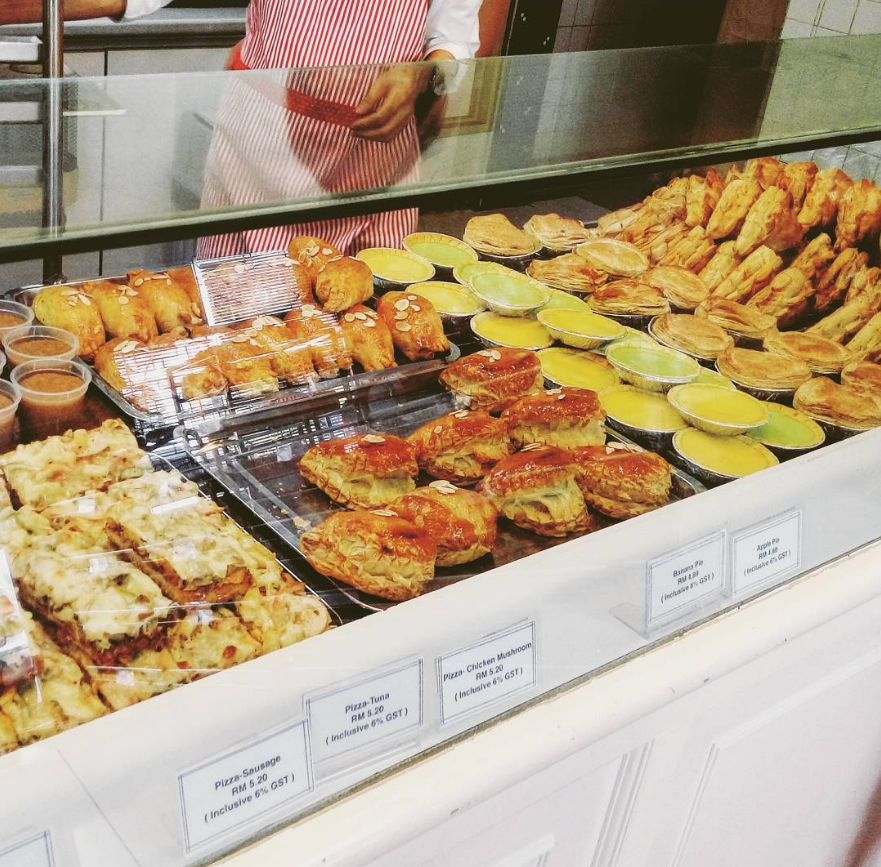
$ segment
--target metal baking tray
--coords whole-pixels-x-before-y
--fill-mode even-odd
[[[300,475],[296,464],[306,449],[317,442],[359,433],[382,432],[404,437],[421,425],[458,408],[453,397],[433,379],[429,382],[402,381],[359,395],[345,404],[333,406],[316,402],[275,417],[255,416],[248,419],[225,419],[220,425],[205,423],[177,429],[176,434],[191,457],[270,528],[281,539],[298,551],[300,534],[340,508]],[[501,520],[497,544],[490,555],[459,567],[439,568],[429,592],[568,540],[543,538]],[[336,581],[342,593],[367,610],[381,611],[395,604],[363,593]],[[674,467],[674,500],[686,498],[704,490],[703,484]],[[624,436],[608,430],[610,440],[631,443]],[[418,480],[420,486],[432,480],[427,476]],[[610,519],[603,519],[602,527],[614,522]]]

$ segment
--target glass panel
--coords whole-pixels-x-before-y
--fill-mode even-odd
[[[767,43],[664,48],[484,59],[445,68],[444,98],[428,98],[431,68],[425,65],[83,79],[64,83],[65,113],[61,140],[65,214],[61,240],[85,250],[133,239],[142,230],[195,235],[381,209],[392,201],[405,206],[430,204],[430,194],[463,193],[513,181],[541,182],[582,173],[651,164],[697,153],[708,159],[751,150],[790,149],[871,137],[881,130],[881,91],[875,79],[881,36],[863,36]],[[42,228],[41,129],[42,82],[0,81],[0,132],[4,165],[0,167],[0,257],[8,260],[44,252],[52,234]],[[390,143],[366,142],[350,134],[359,100],[378,80],[393,75],[422,97],[415,103],[421,131],[411,123]]]

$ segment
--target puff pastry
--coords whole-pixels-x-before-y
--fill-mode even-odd
[[[579,244],[589,239],[587,232],[583,223],[576,219],[564,217],[554,213],[545,215],[533,215],[523,227],[525,232],[546,248],[556,251],[571,252]]]
[[[296,236],[288,245],[288,256],[299,270],[301,274],[305,276],[305,281],[298,280],[298,284],[304,283],[311,295],[311,291],[314,287],[320,268],[332,259],[339,258],[343,254],[335,247],[322,239],[312,236]],[[310,303],[315,300],[311,297],[300,299],[302,303]]]
[[[708,297],[710,293],[708,288],[698,276],[685,268],[674,266],[657,266],[641,277],[641,281],[662,291],[672,305],[680,309],[693,310]]]
[[[692,227],[698,226],[705,227],[718,203],[724,188],[724,180],[717,170],[711,167],[703,177],[696,175],[689,176],[687,180],[686,199],[686,223]]]
[[[881,364],[864,361],[855,361],[848,364],[842,369],[841,378],[842,384],[855,389],[867,391],[873,394],[877,397],[881,397]]]
[[[320,573],[348,584],[363,592],[394,601],[404,601],[420,595],[434,576],[437,545],[425,530],[387,510],[335,512],[317,527],[300,536],[301,551],[311,566]]]
[[[653,197],[646,199],[637,216],[619,233],[619,240],[626,242],[644,244],[668,227],[675,223],[681,223],[684,219],[687,212],[683,195],[681,202],[676,199],[668,201]]]
[[[881,313],[876,313],[868,321],[853,337],[847,344],[847,351],[855,357],[864,357],[877,354],[881,347]]]
[[[715,243],[701,226],[695,226],[690,232],[671,244],[667,252],[658,260],[660,265],[681,267],[696,273],[702,270],[715,255],[716,247]]]
[[[797,220],[792,195],[786,190],[773,186],[767,188],[751,208],[736,239],[736,250],[739,255],[746,256],[760,246],[764,245],[777,252],[791,248],[797,245],[803,236],[804,230]]]
[[[596,392],[590,390],[571,387],[564,387],[529,395],[520,399],[502,413],[502,418],[509,426],[511,440],[518,449],[533,444],[570,448],[603,444],[605,440],[604,420],[605,415]]]
[[[537,248],[537,244],[528,233],[518,228],[502,213],[472,217],[467,223],[463,237],[464,241],[478,251],[504,256],[515,256],[533,253]]]
[[[483,409],[489,412],[499,412],[524,395],[542,390],[544,381],[539,356],[531,350],[500,348],[483,350],[461,358],[449,365],[439,375],[442,384],[460,398],[461,402],[472,409]]]
[[[495,464],[513,451],[507,421],[491,416],[483,411],[461,410],[436,419],[420,427],[408,437],[408,442],[414,447],[419,467],[435,478],[466,485],[479,481]]]
[[[788,191],[792,196],[794,208],[797,214],[801,209],[809,192],[812,188],[818,173],[818,165],[811,161],[797,161],[785,164],[783,171],[775,184]]]
[[[441,567],[455,566],[474,561],[491,552],[496,540],[498,511],[493,502],[483,495],[456,487],[448,482],[438,481],[402,496],[389,505],[389,510],[425,531],[437,544],[436,566]]]
[[[726,278],[721,281],[711,294],[714,299],[725,299],[738,302],[744,302],[770,283],[783,264],[781,257],[768,247],[760,246],[740,262]]]
[[[315,296],[324,309],[331,312],[341,312],[372,297],[373,293],[373,274],[366,262],[350,257],[339,257],[318,265],[314,288]]]
[[[845,298],[845,303],[847,304],[855,302],[861,299],[873,296],[877,294],[881,291],[881,269],[874,267],[872,268],[864,268],[855,273],[848,288]]]
[[[139,292],[153,313],[160,332],[169,332],[178,327],[187,327],[199,323],[202,319],[195,310],[188,294],[181,286],[173,282],[166,272],[153,273],[143,270],[128,271],[127,279],[128,285]]]
[[[806,363],[812,371],[826,373],[838,372],[850,358],[851,352],[840,344],[821,336],[794,331],[788,332],[775,332],[766,337],[763,344],[766,350],[776,354],[798,359]]]
[[[614,277],[635,277],[647,271],[650,265],[649,258],[632,244],[623,241],[601,238],[579,245],[577,252],[594,270],[602,272]]]
[[[814,310],[821,313],[827,312],[836,306],[845,298],[853,278],[868,264],[868,254],[851,247],[847,247],[839,253],[833,262],[817,277],[813,302]]]
[[[661,290],[653,286],[630,279],[619,279],[601,286],[590,297],[588,303],[595,312],[606,314],[658,315],[670,312],[670,304]]]
[[[444,333],[442,321],[433,304],[428,300],[411,292],[393,292],[387,293],[380,298],[377,311],[391,333],[394,345],[411,361],[432,358],[435,354],[449,351],[450,345]]]
[[[824,272],[837,257],[830,236],[826,233],[821,233],[814,238],[803,248],[792,262],[791,267],[801,270],[809,280],[813,280],[818,274]]]
[[[836,249],[840,250],[847,246],[852,246],[869,237],[877,236],[881,227],[881,190],[867,179],[862,179],[850,187],[841,198],[836,221]]]
[[[881,400],[871,392],[846,385],[840,385],[826,377],[817,377],[800,386],[793,398],[793,407],[816,419],[835,425],[863,429],[881,426]]]
[[[78,355],[90,361],[105,340],[105,329],[97,306],[92,299],[79,288],[62,285],[43,287],[34,298],[33,308],[36,319],[42,324],[63,329],[75,335],[79,341]]]
[[[785,327],[793,323],[808,310],[813,287],[803,271],[797,268],[791,267],[779,272],[768,285],[750,298],[747,305],[777,319],[778,327]]]
[[[756,339],[763,339],[767,333],[776,327],[776,319],[754,308],[722,298],[711,297],[696,309],[695,316],[706,319],[734,334]]]
[[[534,259],[527,268],[527,274],[545,284],[558,289],[589,294],[609,279],[609,275],[592,267],[583,257],[575,253],[569,253],[546,260]]]
[[[704,359],[714,359],[723,351],[734,345],[734,341],[731,335],[719,325],[707,319],[692,315],[671,313],[657,317],[651,324],[651,333],[659,341],[670,347]]]
[[[774,157],[762,157],[751,160],[742,173],[744,178],[757,180],[764,190],[776,185],[782,179],[786,164]]]
[[[750,210],[762,193],[762,187],[757,180],[746,178],[735,178],[724,188],[717,205],[707,224],[706,229],[708,236],[716,240],[734,235],[740,231]]]
[[[717,360],[717,370],[737,383],[751,388],[776,390],[795,389],[812,377],[812,372],[808,365],[800,359],[756,350],[734,347],[721,352]]]
[[[290,311],[285,317],[285,322],[292,330],[296,338],[309,346],[314,367],[320,378],[332,378],[338,376],[341,370],[350,370],[352,365],[352,357],[336,317],[313,304],[305,304]]]
[[[169,268],[166,272],[172,283],[184,290],[190,300],[193,314],[199,318],[204,320],[204,308],[198,284],[192,267],[188,266],[182,266],[183,267]]]
[[[274,353],[270,354],[255,337],[246,332],[235,333],[223,340],[214,351],[218,365],[231,390],[246,396],[253,396],[279,390],[279,384],[273,365]]]
[[[241,333],[247,335],[251,346],[255,343],[266,355],[271,369],[275,376],[296,385],[312,382],[316,379],[310,348],[306,342],[298,338],[293,329],[277,317],[265,315],[248,321],[242,325]]]
[[[503,515],[517,525],[543,536],[559,537],[595,528],[594,519],[588,511],[578,484],[581,476],[581,471],[572,453],[553,447],[537,446],[517,453],[501,461],[481,482],[478,490],[494,501]]]
[[[665,459],[658,455],[635,446],[629,446],[618,442],[605,445],[590,446],[574,450],[574,456],[582,473],[579,480],[580,489],[588,505],[607,516],[617,519],[625,519],[644,514],[666,504],[669,500],[672,482],[672,469]]]
[[[176,380],[180,382],[181,394],[185,400],[197,400],[223,394],[227,391],[229,384],[221,368],[216,347],[212,347],[196,354],[190,362],[177,369],[175,373]]]
[[[396,366],[394,347],[391,331],[376,311],[359,304],[354,306],[340,317],[340,325],[344,339],[353,360],[362,366],[365,371],[376,371]]]
[[[135,407],[144,411],[154,411],[167,393],[167,376],[164,369],[163,359],[152,356],[148,347],[140,341],[133,339],[114,338],[102,345],[95,356],[94,363],[95,369],[110,386],[118,391]]]
[[[865,293],[855,300],[845,304],[807,329],[807,333],[817,334],[839,342],[845,343],[865,326],[881,309],[881,292]]]
[[[384,506],[402,494],[414,489],[418,468],[415,448],[405,440],[388,434],[360,434],[343,438],[325,441],[309,448],[299,462],[299,470],[303,477],[315,485],[334,501],[348,507],[374,508]]]
[[[90,281],[82,285],[88,297],[96,304],[106,332],[113,338],[134,338],[145,343],[158,336],[158,327],[151,308],[136,289],[108,281]]]
[[[799,223],[806,229],[822,226],[829,226],[834,223],[838,212],[840,200],[854,183],[845,172],[836,166],[818,172],[811,187],[805,197],[804,202],[798,214]]]
[[[739,265],[742,260],[735,252],[735,241],[727,241],[718,246],[712,258],[698,274],[701,280],[710,292],[714,291],[725,278]]]
[[[607,213],[598,218],[596,228],[597,236],[615,236],[620,234],[636,220],[643,206],[642,202],[634,205],[618,209]]]
[[[124,375],[120,368],[125,366],[125,362],[122,357],[146,346],[144,342],[134,339],[115,338],[104,343],[95,355],[94,364],[96,370],[110,386],[121,393],[130,385],[130,375]]]
[[[678,221],[666,227],[656,234],[633,242],[635,246],[647,255],[651,263],[658,263],[665,257],[675,244],[687,236],[691,229],[684,221]]]

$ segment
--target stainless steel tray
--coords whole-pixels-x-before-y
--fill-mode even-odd
[[[246,419],[227,419],[219,426],[207,422],[175,431],[188,453],[286,543],[299,551],[300,534],[340,508],[300,475],[296,464],[307,448],[320,441],[359,433],[384,432],[404,437],[423,424],[457,408],[451,395],[442,389],[435,380],[423,382],[408,381],[390,385],[336,406],[314,402],[304,413],[300,407],[276,417],[256,416]],[[568,540],[541,538],[502,520],[497,543],[491,555],[463,566],[438,569],[429,592]],[[343,594],[365,609],[379,612],[395,604],[363,593],[336,581]],[[706,489],[701,483],[674,467],[674,500],[683,499]],[[607,431],[611,440],[631,442],[614,431]],[[432,479],[424,477],[418,482],[425,485]],[[605,519],[604,527],[614,521]]]

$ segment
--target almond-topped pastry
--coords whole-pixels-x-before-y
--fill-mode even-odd
[[[404,495],[391,503],[388,510],[424,530],[437,544],[436,566],[441,567],[455,566],[474,561],[491,552],[497,536],[498,511],[494,503],[483,495],[456,487],[445,481],[437,481]]]
[[[299,472],[334,501],[348,507],[374,508],[384,506],[400,495],[414,489],[418,468],[414,446],[404,440],[390,434],[359,434],[343,438],[325,441],[309,448],[299,462]]]
[[[723,328],[710,320],[691,315],[670,313],[660,316],[653,320],[650,326],[650,333],[656,340],[669,347],[706,360],[713,360],[724,350],[734,345],[733,337]]]
[[[496,255],[507,256],[527,255],[536,251],[538,245],[528,233],[518,228],[503,214],[491,214],[471,218],[466,225],[463,240],[476,250]]]
[[[772,330],[776,327],[776,319],[755,309],[739,303],[722,298],[711,297],[701,304],[696,310],[694,316],[704,318],[734,334],[755,339],[762,339]]]
[[[396,366],[393,338],[389,328],[377,312],[363,305],[358,304],[352,307],[339,317],[339,322],[345,342],[354,361],[361,365],[365,371],[376,371]]]
[[[537,444],[568,448],[605,443],[604,419],[605,414],[596,392],[582,388],[566,387],[557,388],[523,397],[504,411],[501,418],[509,424],[511,439],[518,449],[531,444]]]
[[[342,256],[341,251],[327,242],[319,238],[311,236],[297,236],[292,239],[288,247],[288,256],[306,277],[306,281],[310,288],[314,287],[320,268],[331,260]],[[311,301],[311,299],[300,299],[306,301]]]
[[[543,246],[553,251],[571,251],[579,244],[589,239],[586,228],[580,220],[564,217],[554,213],[545,215],[535,215],[528,220],[523,230]]]
[[[826,377],[816,377],[798,388],[793,399],[793,407],[820,421],[847,428],[866,429],[881,426],[881,399],[868,390],[855,388],[849,385],[840,385]]]
[[[658,315],[670,312],[670,304],[661,290],[647,284],[629,279],[619,279],[599,287],[591,296],[588,303],[595,312],[603,314],[648,315]]]
[[[845,247],[855,245],[867,237],[875,237],[881,229],[881,190],[867,179],[862,179],[850,187],[841,198],[836,221],[836,249],[841,250]]]
[[[527,274],[548,286],[559,289],[584,293],[592,293],[596,288],[609,280],[609,275],[592,267],[584,258],[575,253],[569,253],[546,260],[536,259],[528,265]]]
[[[664,505],[669,501],[672,479],[672,470],[667,461],[655,453],[636,447],[614,442],[606,445],[591,446],[574,450],[573,455],[582,472],[579,485],[586,502],[598,511],[612,518],[624,519],[643,514]]]
[[[297,339],[309,346],[314,368],[321,378],[332,378],[338,376],[341,370],[349,370],[352,365],[352,357],[336,316],[323,310],[315,304],[305,304],[292,310],[286,315],[284,320]]]
[[[160,332],[169,332],[178,327],[188,327],[201,322],[200,312],[194,305],[183,286],[173,281],[167,272],[149,272],[145,270],[128,271],[127,282],[132,289],[136,290],[149,307],[152,312]]]
[[[99,281],[89,281],[83,284],[83,290],[96,304],[107,333],[112,338],[132,338],[146,343],[158,335],[158,327],[152,309],[138,290],[128,286],[103,280]]]
[[[399,292],[391,291],[383,295],[379,301],[377,311],[391,333],[394,344],[407,358],[413,361],[432,358],[435,354],[449,351],[450,345],[444,333],[442,320],[431,302],[425,298],[412,292]]]
[[[314,287],[315,296],[328,312],[342,312],[373,297],[373,274],[367,263],[352,257],[340,257],[331,259],[317,266],[317,271]]]
[[[399,517],[392,511],[382,509],[374,511],[335,512],[315,528],[300,536],[301,552],[313,568],[320,573],[348,584],[363,592],[394,601],[403,601],[420,595],[433,578],[437,545],[426,531]]]
[[[45,286],[39,291],[34,299],[33,306],[35,318],[41,324],[62,329],[75,335],[78,341],[78,354],[86,360],[92,359],[106,338],[104,325],[96,304],[83,292],[82,287],[74,287],[62,285]]]
[[[594,519],[589,513],[578,485],[581,471],[571,453],[555,447],[530,446],[500,462],[481,482],[478,490],[495,502],[503,515],[517,525],[543,536],[559,537],[594,528]]]
[[[461,402],[472,409],[483,409],[489,412],[499,412],[522,396],[542,390],[543,378],[540,359],[534,351],[521,349],[498,348],[482,350],[461,358],[446,367],[439,375],[441,383],[460,398]]]
[[[803,361],[815,372],[822,373],[840,372],[850,358],[850,351],[842,345],[822,336],[791,331],[792,332],[772,332],[764,341],[764,347],[767,351]]]
[[[781,390],[795,389],[812,377],[812,372],[806,363],[798,359],[761,351],[734,347],[724,351],[717,359],[717,367],[720,373],[732,380],[737,384],[756,389]]]
[[[862,390],[870,392],[875,396],[881,398],[881,364],[864,361],[856,361],[848,364],[841,370],[841,383],[857,390]]]
[[[661,265],[652,269],[640,278],[641,282],[661,290],[674,307],[686,310],[693,310],[710,295],[710,290],[697,275],[686,269],[681,267]]]
[[[843,170],[837,167],[832,167],[818,172],[798,214],[798,221],[806,230],[819,226],[829,226],[834,223],[838,212],[840,200],[854,183]]]
[[[467,485],[479,481],[495,464],[513,451],[506,422],[479,410],[472,411],[461,410],[433,420],[413,432],[408,438],[415,451],[418,464],[425,472],[436,478]]]
[[[650,263],[648,257],[632,244],[627,242],[613,239],[601,238],[586,242],[578,246],[576,252],[594,269],[608,274],[613,277],[636,277],[648,270]]]
[[[313,367],[311,350],[307,342],[296,335],[293,329],[277,317],[265,315],[247,321],[239,330],[250,338],[249,345],[257,344],[266,354],[271,367],[276,376],[296,385],[317,380]]]

